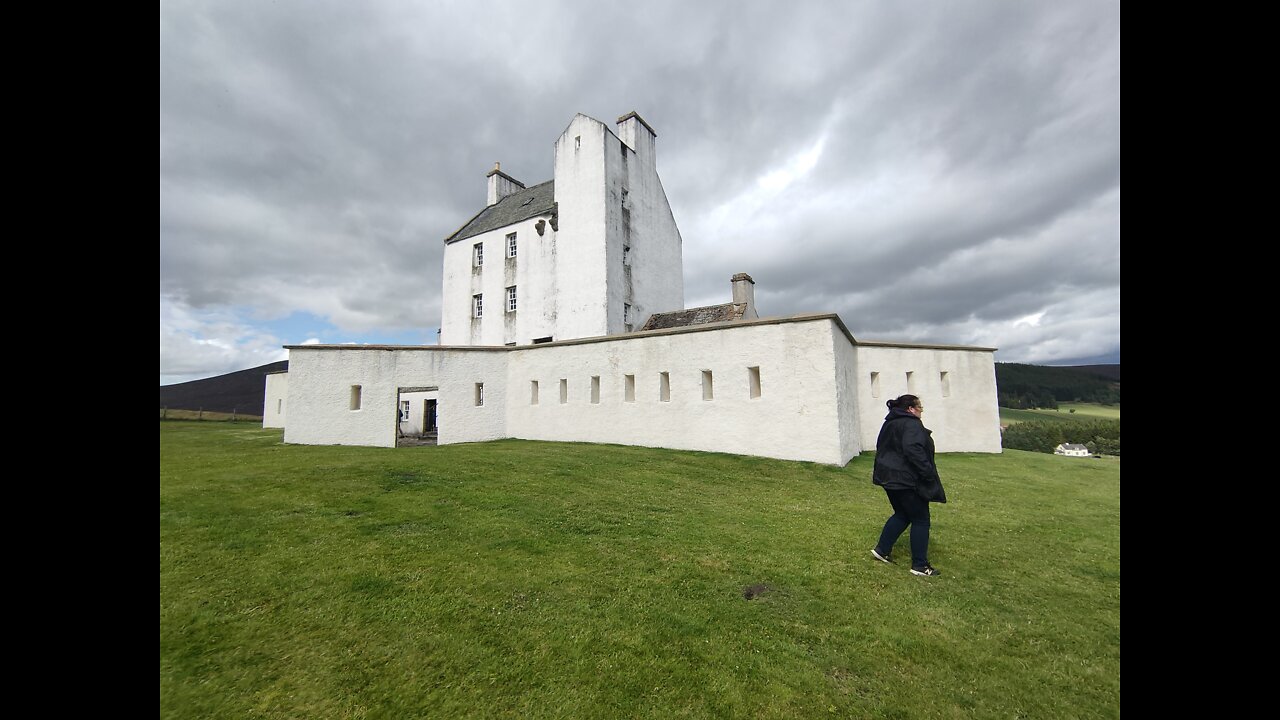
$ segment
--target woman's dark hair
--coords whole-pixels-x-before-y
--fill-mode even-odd
[[[887,408],[892,409],[896,408],[906,410],[919,405],[919,398],[911,394],[904,394],[895,399],[886,401]]]

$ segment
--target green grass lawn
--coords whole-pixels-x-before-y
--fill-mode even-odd
[[[1119,459],[1085,460],[1016,451],[938,456],[951,504],[933,506],[932,560],[942,578],[910,576],[905,535],[894,552],[900,565],[879,564],[868,555],[889,509],[883,491],[870,484],[871,454],[843,468],[715,454],[613,446],[516,441],[406,449],[285,446],[278,431],[215,423],[160,423],[160,715],[165,718],[678,717],[818,718],[1119,717],[1120,707],[1120,540]],[[743,588],[763,584],[769,589],[747,601]]]
[[[1026,421],[1075,421],[1105,419],[1120,419],[1120,405],[1103,405],[1095,403],[1064,403],[1060,405],[1059,410],[1045,409],[1023,410],[1000,407],[999,412],[1002,424],[1006,425]]]

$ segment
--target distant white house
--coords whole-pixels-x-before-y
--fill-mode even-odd
[[[268,380],[266,403],[290,443],[395,446],[398,434],[435,430],[440,444],[508,438],[598,442],[726,452],[842,465],[865,449],[873,449],[887,400],[907,392],[924,397],[938,451],[1001,452],[992,348],[858,341],[834,313],[759,318],[752,277],[741,272],[731,278],[731,300],[719,306],[683,308],[682,240],[656,170],[655,132],[637,113],[621,116],[614,128],[579,113],[554,143],[554,179],[527,187],[496,167],[488,173],[487,205],[445,240],[442,319],[439,346],[291,345],[288,377]]]
[[[1055,454],[1060,455],[1074,457],[1088,457],[1092,454],[1084,444],[1064,443],[1057,446],[1054,451]]]

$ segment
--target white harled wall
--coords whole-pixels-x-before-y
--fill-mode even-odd
[[[886,401],[908,393],[918,395],[925,407],[923,422],[932,432],[937,452],[1001,452],[998,405],[995,381],[994,354],[991,350],[914,347],[860,343],[855,346],[854,373],[859,390],[859,413],[862,446],[873,451],[879,430],[887,413]],[[879,373],[878,390],[873,391],[871,373]],[[942,372],[948,373],[944,388]]]
[[[285,429],[285,443],[360,445],[394,447],[398,417],[397,390],[403,387],[438,387],[439,442],[443,444],[506,438],[505,399],[506,352],[502,349],[443,348],[430,346],[413,348],[294,346],[290,349],[290,374],[306,381],[291,383],[288,399],[291,419]],[[361,406],[357,411],[350,408],[351,386],[361,385]],[[476,382],[485,384],[484,406],[476,406],[474,396]]]
[[[445,247],[441,334],[440,343],[444,345],[482,345],[501,346],[509,343],[530,344],[533,339],[556,335],[556,279],[557,233],[544,218],[536,217],[499,229],[450,243]],[[517,287],[517,310],[509,313],[506,308],[506,287]],[[484,310],[482,319],[473,318],[472,296],[483,294]],[[507,258],[507,235],[513,232],[517,234],[517,254],[515,258]],[[478,269],[473,262],[475,244],[483,244],[485,263]],[[537,223],[544,220],[542,236],[537,233]]]
[[[286,427],[288,378],[288,372],[266,374],[265,383],[265,394],[263,414],[263,428],[282,428]]]
[[[844,465],[856,452],[856,440],[842,442],[832,346],[833,323],[827,319],[808,322],[751,325],[672,334],[643,334],[597,342],[513,350],[508,371],[507,430],[512,437],[540,440],[585,441],[734,453]],[[761,390],[759,398],[750,398],[749,370],[758,366]],[[703,371],[711,371],[712,400],[703,399]],[[660,400],[660,376],[665,371],[669,378],[669,401]],[[635,401],[625,401],[626,375],[635,377]],[[592,402],[592,377],[599,377],[599,402]],[[567,380],[567,402],[561,403],[560,380]],[[538,381],[538,403],[533,405],[531,381]]]

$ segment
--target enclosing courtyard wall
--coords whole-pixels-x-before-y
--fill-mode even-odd
[[[286,428],[287,402],[286,403],[289,376],[287,372],[274,372],[266,375],[265,384],[265,398],[263,412],[263,428]]]
[[[440,445],[512,437],[537,440],[599,442],[733,453],[843,465],[863,450],[873,450],[888,399],[906,392],[909,382],[926,403],[925,425],[931,428],[939,451],[1000,452],[992,350],[854,342],[836,315],[818,315],[726,323],[517,347],[384,346],[293,346],[283,404],[289,406],[286,443],[395,446],[399,388],[429,388],[438,405]]]
[[[567,382],[567,402],[532,402],[530,393],[508,394],[507,432],[522,439],[599,442],[733,453],[843,465],[858,452],[856,427],[842,426],[831,338],[837,327],[829,318],[810,321],[724,325],[703,329],[645,333],[516,349],[510,353],[507,380],[510,387],[529,388],[535,380],[540,388]],[[758,369],[759,395],[752,398],[752,368]],[[599,377],[598,394],[593,391],[593,378]],[[845,416],[855,417],[852,405]]]

